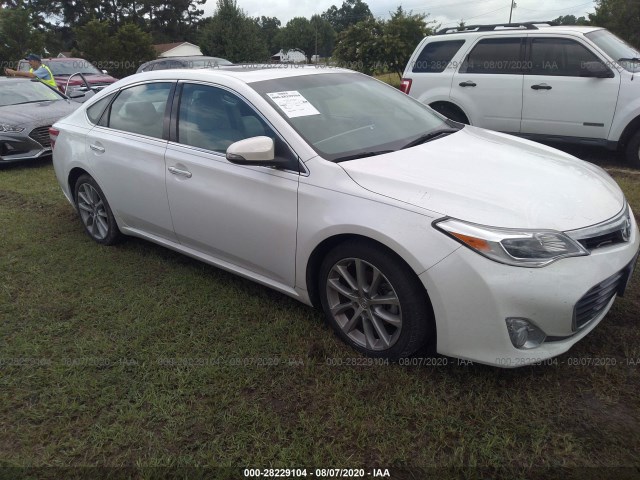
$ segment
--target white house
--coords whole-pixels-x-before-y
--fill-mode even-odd
[[[305,54],[302,50],[298,49],[291,49],[285,52],[281,49],[279,52],[271,57],[271,60],[282,63],[306,63],[307,59]]]
[[[178,42],[174,43],[153,45],[158,57],[196,56],[203,56],[199,46],[186,42]]]

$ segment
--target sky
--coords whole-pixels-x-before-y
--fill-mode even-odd
[[[388,18],[390,11],[394,11],[400,5],[407,11],[418,13],[429,13],[429,19],[437,21],[442,27],[457,26],[461,18],[468,24],[507,23],[509,18],[511,0],[365,0],[375,17]],[[279,18],[283,26],[292,18],[299,16],[309,18],[315,14],[320,14],[332,5],[341,6],[343,0],[237,0],[238,6],[252,17],[266,16]],[[585,16],[594,10],[595,1],[577,0],[516,0],[516,7],[513,11],[513,21],[532,21],[551,20],[563,15]],[[206,17],[215,11],[216,0],[207,0],[204,8]]]

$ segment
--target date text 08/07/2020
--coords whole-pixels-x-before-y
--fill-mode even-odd
[[[243,477],[247,479],[252,478],[266,479],[267,478],[304,478],[308,477],[325,478],[364,478],[368,477],[379,478],[392,478],[389,469],[383,468],[364,469],[360,468],[316,468],[312,469],[302,468],[282,468],[284,469],[270,468],[263,469],[257,468],[247,468],[243,470]]]

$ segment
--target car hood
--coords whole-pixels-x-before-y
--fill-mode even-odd
[[[15,125],[17,126],[33,124],[35,126],[51,124],[76,110],[81,104],[64,100],[57,101],[44,101],[42,102],[0,107],[0,123]]]
[[[624,195],[613,179],[602,169],[552,148],[508,135],[468,126],[459,132],[412,148],[378,156],[343,162],[339,164],[356,183],[367,190],[448,216],[480,224],[508,228],[552,229],[566,231],[596,224],[608,219],[619,213],[624,204]]]

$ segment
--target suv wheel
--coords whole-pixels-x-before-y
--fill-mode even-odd
[[[631,166],[636,168],[640,168],[640,130],[638,130],[630,140],[627,145],[626,150],[626,157],[627,163]]]

